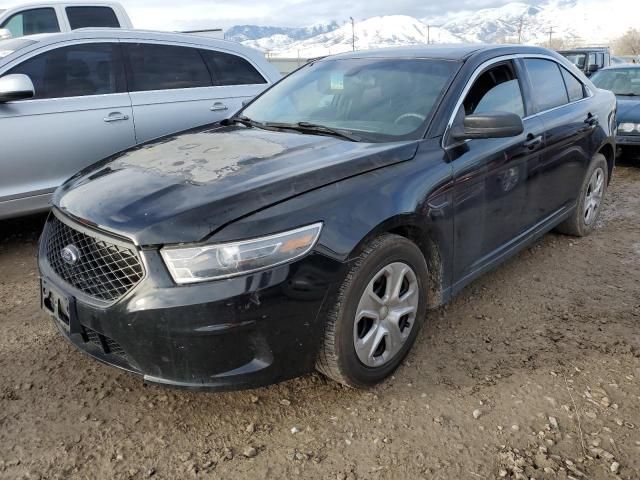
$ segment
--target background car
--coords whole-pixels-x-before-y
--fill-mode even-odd
[[[471,281],[554,228],[574,236],[588,235],[596,226],[614,164],[615,96],[596,87],[564,58],[545,49],[521,46],[427,46],[346,53],[312,62],[282,80],[223,124],[188,131],[127,151],[78,173],[56,191],[53,209],[42,235],[39,250],[43,305],[62,334],[81,349],[103,361],[143,375],[146,381],[192,388],[240,388],[275,382],[317,369],[340,383],[365,388],[389,376],[410,350],[429,309],[441,306]]]
[[[81,28],[94,27],[125,28],[130,30],[133,26],[125,10],[118,2],[79,2],[45,1],[37,3],[27,4],[5,10],[0,10],[0,29],[8,32],[12,38],[45,33],[67,32]]]
[[[640,65],[632,64],[627,64],[603,69],[592,77],[593,83],[599,88],[611,91],[616,95],[618,107],[617,112],[617,119],[618,129],[616,142],[621,154],[637,157],[640,153]]]
[[[140,143],[182,130],[219,121],[229,116],[279,78],[279,74],[260,53],[233,42],[186,35],[112,29],[96,29],[11,39],[0,42],[0,130],[2,137],[2,154],[0,158],[0,219],[47,209],[52,191],[71,175],[98,160]]]

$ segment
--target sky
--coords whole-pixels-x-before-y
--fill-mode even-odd
[[[208,28],[228,28],[234,25],[245,24],[284,26],[304,26],[335,20],[341,23],[348,20],[350,16],[361,20],[372,16],[392,14],[403,14],[418,18],[437,17],[460,11],[501,6],[510,2],[506,0],[449,0],[445,2],[434,0],[360,0],[349,5],[343,0],[180,0],[120,0],[129,13],[136,28],[172,30],[184,30]],[[525,3],[538,4],[544,0],[529,0]]]

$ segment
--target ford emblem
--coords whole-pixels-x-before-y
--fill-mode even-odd
[[[61,257],[66,264],[71,265],[75,265],[78,261],[80,257],[80,253],[77,247],[73,245],[69,245],[62,249],[60,253]]]

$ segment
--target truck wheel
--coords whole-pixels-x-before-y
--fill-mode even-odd
[[[397,368],[412,346],[426,315],[427,269],[426,261],[419,248],[412,241],[397,235],[385,234],[370,242],[349,270],[330,308],[316,368],[325,375],[347,386],[365,388],[384,380]]]
[[[594,229],[600,214],[604,200],[608,182],[608,165],[605,157],[600,154],[596,154],[593,158],[587,170],[583,184],[578,197],[577,207],[570,217],[563,222],[556,229],[561,233],[578,237],[583,237],[589,235]]]

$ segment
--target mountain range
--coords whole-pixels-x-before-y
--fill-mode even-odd
[[[225,37],[263,51],[271,56],[309,58],[351,50],[354,38],[356,49],[431,43],[493,43],[500,42],[540,44],[551,38],[572,45],[607,43],[633,25],[633,18],[640,16],[640,2],[625,0],[548,0],[541,4],[513,2],[500,7],[458,12],[438,17],[420,19],[405,15],[379,16],[355,21],[352,32],[351,22],[340,23],[336,20],[306,27],[289,27],[244,25],[232,27],[225,33]]]

